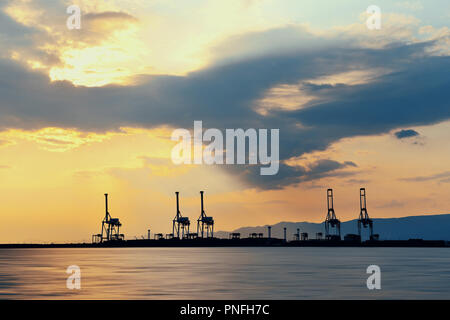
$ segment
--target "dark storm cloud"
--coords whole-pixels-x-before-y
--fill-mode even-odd
[[[253,166],[235,165],[227,167],[227,171],[231,174],[236,175],[237,178],[243,178],[249,187],[253,187],[256,186],[261,189],[281,189],[287,185],[296,184],[302,182],[311,181],[327,177],[350,176],[355,174],[357,172],[344,170],[357,167],[355,163],[350,161],[340,162],[328,159],[322,159],[314,162],[308,166],[289,166],[285,164],[280,164],[279,173],[267,179],[268,176],[262,176],[259,174],[260,170],[258,166]]]
[[[394,133],[395,137],[399,139],[403,139],[412,137],[419,136],[419,134],[417,131],[410,129],[406,129],[408,130],[400,130]]]
[[[27,71],[10,61],[0,60],[0,128],[18,127],[23,128],[36,128],[46,126],[74,127],[94,131],[116,130],[121,126],[140,126],[149,128],[161,125],[169,125],[175,127],[192,128],[194,120],[202,120],[205,128],[280,128],[280,160],[317,150],[323,150],[332,143],[342,138],[363,135],[381,134],[400,127],[431,124],[450,119],[450,76],[450,57],[426,57],[425,50],[433,43],[409,44],[395,44],[383,49],[357,49],[323,40],[318,48],[266,55],[214,65],[186,76],[146,76],[140,78],[140,84],[132,87],[110,86],[99,88],[75,87],[67,82],[50,83],[45,76]],[[315,168],[291,167],[281,163],[278,176],[259,176],[259,170],[250,166],[227,168],[232,174],[239,169],[238,177],[259,188],[279,188],[291,184],[338,174],[351,163],[323,162]],[[255,111],[256,102],[262,98],[267,90],[281,84],[300,84],[317,98],[301,109],[295,111],[271,110],[264,117]],[[394,71],[366,84],[352,85],[312,85],[307,81],[313,78],[367,68],[386,68]]]

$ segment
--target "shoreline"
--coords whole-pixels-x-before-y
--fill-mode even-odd
[[[131,240],[111,241],[100,243],[77,243],[25,244],[0,244],[0,249],[29,248],[131,248],[148,247],[152,248],[167,247],[362,247],[366,248],[375,247],[424,247],[422,248],[450,247],[450,243],[443,240],[424,240],[420,239],[398,240],[393,240],[363,241],[363,242],[336,240],[303,240],[285,241],[281,239],[272,238],[244,239],[222,239],[214,238],[212,239],[169,239],[151,240],[145,239]]]

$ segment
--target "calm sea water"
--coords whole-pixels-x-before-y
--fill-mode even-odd
[[[274,248],[74,248],[70,249],[0,249],[0,298],[7,299],[371,299],[375,298],[394,299],[450,299],[450,249],[441,248]],[[66,289],[66,270],[69,265],[78,265],[81,269],[81,290]],[[368,290],[366,284],[367,277],[366,268],[373,264],[381,267],[381,290]]]

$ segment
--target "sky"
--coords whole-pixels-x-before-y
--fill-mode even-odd
[[[368,212],[374,218],[450,213],[450,138],[450,3],[446,0],[377,1],[369,3],[363,1],[233,0],[226,1],[200,0],[173,1],[153,0],[5,0],[0,3],[0,181],[0,243],[90,241],[92,234],[100,232],[100,224],[104,214],[104,193],[110,193],[110,215],[120,218],[127,238],[142,237],[148,231],[166,233],[170,231],[175,209],[175,191],[181,191],[181,214],[190,217],[193,227],[200,213],[200,190],[205,190],[205,212],[216,220],[216,230],[232,230],[242,226],[256,226],[288,221],[322,222],[326,215],[326,188],[334,188],[336,215],[343,221],[354,219],[359,215],[359,187],[366,187]],[[173,130],[180,128],[192,130],[195,120],[202,120],[204,128],[280,129],[280,169],[277,175],[261,176],[257,165],[174,165],[170,153],[176,143],[170,139]],[[377,5],[381,10],[381,28],[372,30],[366,27],[368,5]],[[66,25],[69,5],[78,5],[81,10],[81,28],[69,30]]]

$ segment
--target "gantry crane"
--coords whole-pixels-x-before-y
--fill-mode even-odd
[[[105,217],[102,222],[102,230],[100,234],[93,235],[93,243],[101,243],[105,241],[124,240],[124,235],[120,233],[120,228],[122,225],[118,218],[112,218],[109,212],[108,207],[108,195],[106,192],[105,197]]]
[[[326,219],[324,223],[325,225],[325,231],[326,239],[329,240],[341,240],[340,220],[338,220],[335,214],[334,208],[333,191],[332,189],[328,189],[327,192],[327,203],[328,211]]]
[[[369,216],[366,207],[366,192],[365,188],[360,188],[360,213],[358,221],[357,220],[358,226],[358,233],[361,238],[361,226],[365,228],[369,227],[370,233],[370,237],[371,241],[374,237],[373,232],[373,220],[369,218]]]
[[[179,239],[183,239],[187,237],[189,233],[190,221],[188,217],[182,217],[181,213],[179,209],[179,192],[175,192],[176,194],[176,204],[177,210],[175,218],[173,220],[173,231],[172,236]]]
[[[206,238],[213,238],[214,228],[214,221],[213,217],[208,217],[205,212],[204,209],[204,203],[203,199],[204,191],[200,191],[201,199],[201,212],[200,216],[197,221],[197,234],[201,236],[201,238],[203,238],[205,229],[206,229]],[[201,228],[200,230],[200,226],[201,224]]]

